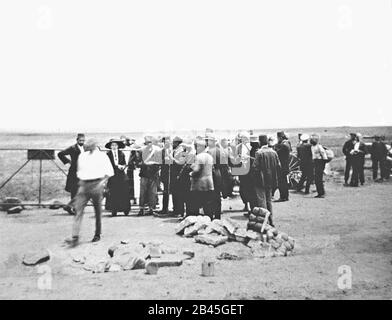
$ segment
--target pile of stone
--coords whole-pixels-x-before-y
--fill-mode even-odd
[[[253,257],[265,257],[286,256],[293,253],[295,241],[284,232],[279,232],[276,228],[271,226],[268,222],[270,214],[268,210],[261,208],[254,208],[245,229],[241,225],[229,218],[223,218],[220,220],[212,220],[207,216],[190,216],[186,218],[177,225],[175,229],[176,234],[186,237],[193,238],[195,242],[215,247],[222,245],[229,241],[235,241],[243,244],[250,248]],[[218,258],[222,259],[237,260],[235,256],[225,253]]]
[[[280,232],[274,227],[273,227],[268,223],[270,214],[269,210],[259,207],[255,207],[249,216],[249,221],[247,225],[247,229],[252,230],[258,233],[262,237],[249,242],[248,244],[255,252],[256,255],[260,255],[261,257],[268,256],[274,257],[275,256],[285,256],[289,255],[293,252],[294,248],[295,240],[287,235],[286,233]]]
[[[178,235],[182,235],[185,237],[194,238],[195,242],[216,247],[225,243],[228,241],[236,241],[246,243],[251,240],[256,240],[258,237],[257,233],[251,230],[247,230],[239,225],[238,223],[229,218],[224,218],[220,220],[216,219],[211,221],[210,217],[201,215],[199,216],[189,216],[182,221],[176,226],[175,231]]]
[[[1,202],[3,203],[0,208],[1,211],[5,211],[9,214],[15,214],[20,213],[22,212],[24,208],[21,204],[22,203],[21,200],[15,197],[7,197],[2,201]]]
[[[175,248],[165,246],[159,242],[140,243],[137,245],[129,244],[128,241],[121,241],[121,243],[109,247],[105,256],[100,256],[95,254],[90,250],[72,252],[72,259],[74,264],[80,265],[83,269],[94,273],[113,272],[133,270],[142,269],[146,269],[146,273],[155,274],[158,268],[180,266],[186,260],[194,258],[194,252],[190,250],[179,250]]]

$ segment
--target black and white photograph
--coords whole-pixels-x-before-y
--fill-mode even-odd
[[[203,318],[220,315],[241,316],[248,312],[246,300],[392,300],[392,57],[392,0],[290,0],[273,1],[251,0],[1,0],[0,11],[0,300],[144,300],[144,304],[133,304],[146,316],[181,318],[191,315]],[[194,301],[187,308],[181,301]]]

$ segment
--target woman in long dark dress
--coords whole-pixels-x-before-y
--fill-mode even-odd
[[[126,169],[126,163],[125,154],[119,149],[123,149],[125,147],[124,143],[120,140],[112,139],[104,146],[108,149],[112,149],[107,153],[114,170],[114,175],[109,179],[107,184],[108,192],[105,205],[105,209],[112,212],[112,216],[116,216],[118,212],[122,212],[126,215],[128,215],[131,209],[130,202],[130,198],[128,178],[125,171]]]

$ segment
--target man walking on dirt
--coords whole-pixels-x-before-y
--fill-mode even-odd
[[[113,168],[109,159],[105,153],[103,153],[98,149],[96,140],[91,139],[86,142],[85,147],[86,152],[82,153],[79,157],[77,168],[77,176],[79,179],[79,188],[74,200],[74,202],[76,213],[73,224],[72,233],[72,238],[65,241],[72,247],[78,246],[80,230],[85,207],[90,199],[92,200],[95,212],[95,234],[91,242],[96,242],[100,240],[101,232],[101,226],[102,204],[104,186],[109,177],[113,176],[114,174]]]
[[[77,162],[80,154],[84,151],[85,135],[80,132],[77,136],[77,143],[62,151],[58,153],[58,157],[62,162],[64,164],[70,164],[70,165],[67,177],[65,190],[70,193],[71,200],[68,205],[63,208],[70,214],[75,214],[75,208],[74,210],[73,200],[78,190],[77,166]]]

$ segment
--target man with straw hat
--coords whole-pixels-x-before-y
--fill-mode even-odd
[[[142,216],[146,214],[150,215],[153,214],[157,203],[157,192],[159,180],[159,169],[161,162],[161,149],[152,143],[156,142],[156,140],[153,136],[145,136],[145,146],[141,148],[140,152],[141,154],[141,166],[139,175],[140,177],[140,196],[139,203],[140,207],[139,216]],[[148,210],[145,214],[145,206],[148,206]]]

